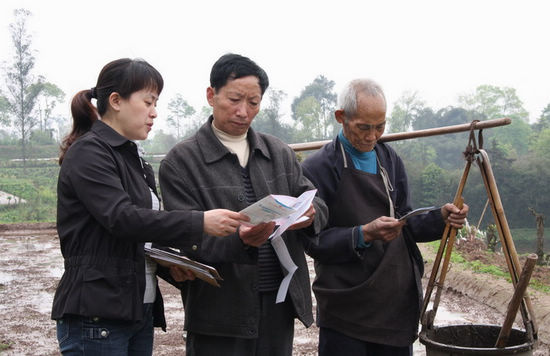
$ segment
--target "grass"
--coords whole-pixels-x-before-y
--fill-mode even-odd
[[[476,273],[482,273],[494,275],[500,278],[504,278],[511,283],[511,278],[508,270],[504,271],[499,267],[495,265],[489,265],[477,260],[469,261],[464,258],[459,252],[454,249],[452,250],[450,262],[460,265]],[[550,286],[541,282],[534,278],[530,279],[529,287],[535,290],[545,293],[550,294]],[[427,244],[432,248],[435,253],[437,253],[439,246],[439,241],[434,241]],[[491,253],[488,250],[487,253]]]
[[[7,223],[30,222],[51,222],[56,220],[56,205],[57,197],[56,193],[57,177],[59,170],[59,166],[53,162],[41,162],[39,165],[24,167],[20,164],[15,165],[11,167],[5,167],[0,164],[0,190],[12,195],[14,195],[26,200],[27,204],[15,204],[15,202],[8,206],[0,206],[0,224]]]
[[[549,294],[550,294],[550,286],[544,284],[537,280],[532,278],[530,281],[530,282],[529,286],[535,290]]]
[[[491,274],[499,277],[503,277],[510,281],[511,281],[509,274],[506,272],[502,271],[502,269],[497,266],[493,265],[488,265],[483,263],[479,261],[473,260],[475,261],[465,261],[465,265],[469,268],[473,270],[474,272],[481,273]]]
[[[6,341],[1,341],[0,344],[0,352],[8,349],[12,347],[11,346],[13,343],[14,342]]]

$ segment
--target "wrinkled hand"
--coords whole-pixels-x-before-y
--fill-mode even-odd
[[[451,226],[459,229],[462,228],[465,223],[469,208],[467,204],[463,204],[463,208],[461,210],[452,203],[448,203],[443,205],[441,209],[441,213],[443,218],[446,223],[450,223]]]
[[[189,280],[193,280],[196,278],[195,276],[190,270],[181,268],[176,266],[171,266],[169,269],[170,274],[175,281],[179,282],[183,282]]]
[[[402,228],[405,224],[405,221],[400,221],[392,217],[382,216],[369,223],[362,226],[363,235],[366,243],[376,240],[380,240],[384,242],[388,242],[393,240],[399,236],[401,232]]]
[[[225,209],[215,209],[204,212],[204,226],[203,230],[206,234],[216,236],[226,236],[236,232],[242,221],[249,221],[249,217],[240,213]]]
[[[252,226],[241,225],[239,229],[239,236],[245,245],[253,246],[258,247],[265,243],[269,237],[273,232],[275,226],[275,222],[269,222],[265,223],[261,223],[257,225],[250,227]]]
[[[315,210],[313,204],[311,204],[309,208],[302,216],[303,217],[307,217],[308,219],[304,221],[295,223],[287,228],[287,230],[296,230],[308,227],[309,226],[313,223],[315,214]]]

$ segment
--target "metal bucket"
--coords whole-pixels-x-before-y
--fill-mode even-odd
[[[512,329],[509,338],[508,345],[504,348],[495,348],[496,341],[498,337],[501,327],[490,325],[451,325],[453,326],[436,327],[422,331],[419,336],[421,343],[425,345],[427,356],[491,355],[532,355],[532,351],[534,344],[528,337],[526,332],[516,329]]]

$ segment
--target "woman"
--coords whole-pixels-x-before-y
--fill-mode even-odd
[[[155,274],[156,265],[145,259],[143,243],[148,241],[179,248],[185,253],[200,248],[202,233],[224,236],[235,232],[240,221],[249,219],[238,213],[221,209],[206,211],[160,211],[153,170],[139,155],[136,144],[132,140],[146,140],[157,115],[156,104],[163,87],[163,80],[159,72],[144,60],[120,59],[108,63],[100,72],[96,87],[78,92],[72,100],[73,129],[62,143],[60,158],[61,167],[58,182],[58,202],[57,225],[65,269],[54,298],[52,316],[57,322],[57,334],[61,352],[65,355],[87,354],[100,355],[151,355],[153,344],[153,325],[165,328],[162,298],[158,289]],[[172,271],[175,279],[193,278],[188,274],[182,276],[181,271]],[[157,274],[169,276],[166,270],[158,266]],[[97,109],[91,102],[96,99]]]

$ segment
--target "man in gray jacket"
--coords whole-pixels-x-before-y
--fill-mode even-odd
[[[299,318],[306,327],[313,323],[309,275],[304,253],[304,244],[308,244],[327,222],[327,208],[322,200],[316,197],[305,215],[308,219],[292,226],[282,236],[291,257],[298,268],[291,280],[285,302],[275,303],[277,291],[285,273],[268,238],[274,230],[274,222],[264,223],[251,227],[242,224],[237,232],[223,239],[215,239],[205,234],[201,249],[190,257],[215,266],[224,279],[220,288],[216,288],[200,280],[186,282],[182,290],[182,297],[185,308],[186,351],[188,355],[291,355],[294,331],[294,317]],[[312,183],[305,177],[292,149],[275,137],[259,133],[250,128],[251,122],[259,111],[262,97],[268,86],[268,77],[262,69],[248,58],[232,53],[221,57],[213,66],[206,98],[213,109],[213,114],[194,136],[176,145],[162,161],[159,176],[165,209],[208,210],[216,207],[239,211],[269,194],[282,194],[296,197],[308,190],[314,189]]]

